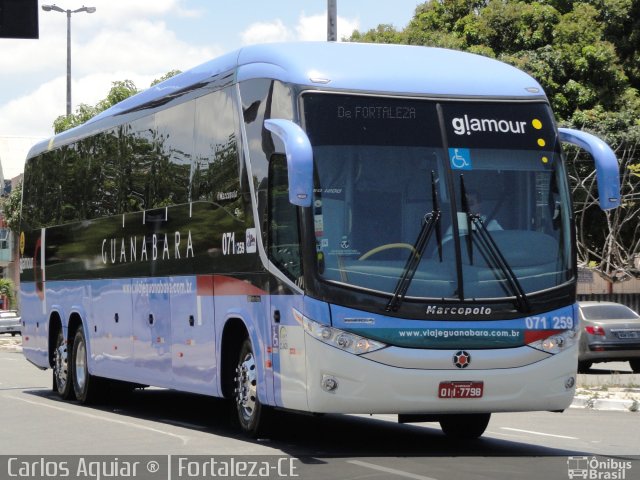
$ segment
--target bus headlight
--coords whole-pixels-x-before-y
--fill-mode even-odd
[[[358,355],[375,351],[386,347],[386,344],[350,333],[339,329],[323,325],[305,316],[295,309],[293,309],[294,318],[303,325],[304,329],[309,335],[326,344],[347,352]]]

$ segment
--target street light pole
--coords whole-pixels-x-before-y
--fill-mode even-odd
[[[332,42],[337,41],[337,0],[328,0],[327,5],[328,14],[327,15],[327,41]]]
[[[68,8],[66,11],[67,19],[67,60],[66,83],[66,115],[68,118],[71,114],[71,12]]]
[[[93,13],[96,11],[96,7],[86,7],[84,6],[78,9],[74,10],[69,9],[65,10],[59,7],[55,5],[42,5],[42,9],[45,11],[55,11],[63,13],[66,13],[67,19],[67,50],[66,95],[66,115],[67,117],[71,115],[71,14],[81,12]]]

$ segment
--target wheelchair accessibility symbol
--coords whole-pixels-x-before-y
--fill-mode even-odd
[[[472,166],[470,154],[470,150],[465,148],[448,148],[449,152],[451,168],[457,170],[472,170]]]

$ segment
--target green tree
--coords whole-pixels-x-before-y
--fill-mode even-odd
[[[82,124],[103,111],[133,95],[139,92],[134,82],[130,80],[125,80],[121,81],[114,81],[105,99],[98,102],[94,107],[86,104],[81,104],[77,107],[75,112],[68,116],[60,116],[53,121],[54,132],[57,134]],[[152,82],[150,86],[154,86],[159,83],[180,73],[180,70],[172,70]]]
[[[8,196],[0,198],[0,209],[2,209],[2,215],[10,231],[9,241],[14,245],[18,245],[17,240],[18,237],[16,233],[20,231],[21,200],[22,200],[22,183],[20,182],[11,192]],[[9,305],[4,308],[17,308],[15,292],[16,291],[14,283],[8,279],[0,279],[0,294],[7,296]],[[17,265],[19,257],[19,249],[14,247],[12,260]]]
[[[125,80],[112,82],[112,86],[105,99],[101,100],[94,106],[90,106],[86,104],[81,104],[77,107],[75,112],[68,116],[63,115],[56,118],[53,125],[55,134],[60,133],[74,127],[81,125],[96,115],[125,99],[137,93],[138,89],[131,80]]]
[[[112,82],[112,86],[106,98],[98,103],[95,108],[98,113],[105,110],[129,97],[139,92],[133,81],[129,80],[125,80],[123,81],[116,81]]]
[[[179,74],[182,73],[180,70],[175,69],[168,72],[159,78],[154,80],[151,84],[150,86],[152,87],[158,84],[159,83]]]
[[[0,295],[6,296],[8,301],[8,305],[4,306],[5,309],[15,308],[15,288],[14,284],[10,279],[0,278]]]
[[[10,230],[14,232],[19,232],[20,228],[20,214],[22,194],[22,183],[20,182],[11,192],[7,197],[0,199],[0,207],[2,208],[5,221]]]
[[[399,32],[391,25],[387,24],[383,24],[374,29],[368,30],[370,31],[361,34],[358,30],[354,31],[350,40],[355,42],[374,43],[399,44],[406,43],[403,34]]]

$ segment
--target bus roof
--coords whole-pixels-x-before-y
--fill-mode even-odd
[[[545,98],[540,84],[527,74],[507,64],[485,57],[464,52],[436,48],[400,45],[323,42],[301,42],[296,43],[277,43],[249,46],[209,61],[158,84],[111,107],[82,125],[59,135],[54,142],[47,141],[35,146],[28,156],[33,156],[55,144],[59,145],[114,124],[108,119],[158,101],[207,84],[222,74],[231,72],[237,82],[253,78],[269,78],[313,88],[393,94],[463,97],[522,98]]]

